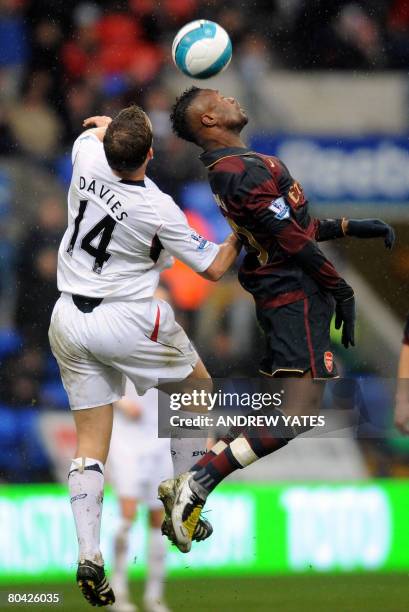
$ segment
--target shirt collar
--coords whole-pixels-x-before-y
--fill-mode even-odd
[[[225,157],[234,156],[238,156],[247,154],[251,152],[251,149],[244,147],[228,147],[202,153],[199,158],[208,169],[214,164],[221,159]]]
[[[119,182],[123,184],[130,185],[134,186],[145,187],[145,183],[143,179],[137,180],[125,179],[121,179]]]

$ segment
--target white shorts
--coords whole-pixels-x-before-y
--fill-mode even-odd
[[[133,498],[145,504],[151,509],[160,509],[164,507],[158,498],[158,485],[165,479],[172,477],[173,471],[170,450],[170,439],[158,439],[155,434],[141,438],[141,433],[133,439],[131,444],[127,443],[119,433],[114,430],[107,465],[107,479],[112,485],[117,497]]]
[[[191,373],[198,360],[198,355],[181,326],[175,322],[173,310],[165,301],[152,298],[132,302],[105,300],[91,312],[85,314],[77,308],[69,294],[62,294],[53,310],[49,332],[50,346],[59,366],[63,384],[68,394],[71,410],[84,409],[108,404],[121,398],[124,393],[125,375],[131,380],[140,395],[158,384],[158,379],[183,380]]]

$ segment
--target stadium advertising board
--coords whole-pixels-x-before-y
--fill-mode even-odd
[[[275,574],[300,572],[409,571],[409,533],[407,529],[407,508],[409,496],[409,481],[364,481],[360,483],[326,484],[226,484],[208,500],[208,516],[214,524],[214,535],[207,541],[195,546],[188,555],[182,555],[174,548],[168,548],[168,566],[171,575]],[[62,579],[70,577],[75,569],[76,541],[73,522],[64,487],[59,485],[0,486],[0,523],[4,528],[0,532],[0,578],[2,582],[37,579]],[[132,576],[141,576],[144,571],[146,536],[146,517],[143,510],[131,536],[130,564]],[[118,518],[116,502],[111,492],[107,490],[102,529],[102,545],[108,568],[111,562],[112,540]]]
[[[353,137],[318,137],[294,135],[271,136],[261,135],[253,138],[250,144],[255,150],[280,157],[291,170],[292,175],[301,183],[311,202],[326,204],[335,204],[339,202],[406,205],[409,197],[409,136],[395,137],[391,136]]]

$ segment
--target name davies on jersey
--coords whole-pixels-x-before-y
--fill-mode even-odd
[[[99,183],[94,179],[87,181],[84,176],[80,176],[79,183],[79,187],[82,192],[83,190],[97,196],[106,204],[113,213],[123,206],[118,198],[109,187],[106,187],[103,183]],[[121,210],[120,212],[115,214],[115,218],[117,221],[121,221],[129,215],[125,210]],[[112,200],[116,200],[116,201],[111,205]]]

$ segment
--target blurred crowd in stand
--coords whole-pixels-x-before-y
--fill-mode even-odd
[[[83,117],[96,112],[112,113],[131,100],[141,102],[155,120],[155,131],[159,141],[166,141],[165,150],[181,156],[176,143],[167,141],[170,137],[168,120],[169,97],[162,87],[162,77],[169,68],[171,41],[177,29],[190,20],[200,17],[216,20],[227,29],[233,39],[236,67],[247,78],[260,79],[268,66],[299,70],[334,69],[375,70],[407,67],[409,62],[409,9],[406,0],[376,0],[353,1],[339,0],[329,3],[322,0],[259,0],[243,2],[211,0],[125,0],[90,2],[79,0],[0,0],[0,151],[1,155],[24,154],[51,167],[58,156],[69,148],[81,127]],[[170,183],[176,191],[192,174],[191,164],[178,164]],[[167,169],[160,170],[168,180]]]
[[[65,193],[71,174],[70,148],[81,130],[83,118],[95,114],[112,115],[132,101],[144,106],[153,124],[155,156],[149,167],[149,175],[183,207],[193,227],[211,239],[221,241],[229,231],[213,204],[202,167],[195,154],[171,133],[168,114],[173,100],[164,82],[172,69],[169,49],[176,30],[194,18],[209,18],[222,24],[233,37],[235,68],[252,91],[271,67],[297,70],[352,69],[368,71],[407,67],[409,63],[409,3],[404,0],[333,1],[273,0],[242,1],[224,0],[125,0],[90,2],[79,0],[0,0],[0,421],[0,478],[20,481],[50,478],[50,466],[38,434],[38,410],[68,407],[46,336],[51,310],[58,294],[55,280],[58,243],[66,226]],[[260,339],[250,298],[239,288],[233,274],[216,286],[207,283],[178,263],[164,275],[180,320],[196,343],[212,374],[255,375]]]

